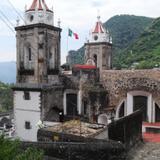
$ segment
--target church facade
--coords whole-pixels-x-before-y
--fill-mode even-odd
[[[132,113],[138,109],[143,108],[144,116],[144,121],[151,122],[160,122],[160,70],[156,69],[150,70],[132,70],[120,71],[112,70],[111,66],[112,58],[112,38],[108,31],[104,28],[99,16],[94,28],[90,35],[89,39],[85,45],[85,65],[75,65],[72,70],[72,76],[61,72],[60,62],[61,54],[61,28],[54,26],[54,16],[53,11],[48,8],[44,0],[34,0],[30,8],[25,11],[25,25],[16,27],[17,49],[17,82],[13,89],[14,97],[14,114],[16,130],[15,136],[27,141],[36,141],[39,122],[46,122],[59,123],[63,116],[63,121],[76,118],[92,123],[102,123],[107,124],[107,120],[113,118],[120,118]]]

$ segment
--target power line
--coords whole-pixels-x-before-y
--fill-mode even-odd
[[[4,13],[0,10],[0,14],[7,20],[7,23],[8,21],[10,25],[14,27],[16,27],[14,25]]]
[[[15,36],[15,32],[11,26],[5,21],[1,15],[0,14],[0,18],[6,25],[14,34]]]
[[[19,16],[24,22],[25,24],[25,20],[24,19],[14,6],[10,1],[11,0],[7,0],[10,5],[13,9]]]

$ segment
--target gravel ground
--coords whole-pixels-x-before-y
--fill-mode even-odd
[[[160,160],[160,143],[142,143],[136,146],[132,149],[130,151],[128,154],[127,160]]]

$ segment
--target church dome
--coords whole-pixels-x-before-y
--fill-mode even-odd
[[[30,9],[26,9],[25,14],[25,20],[26,24],[30,24],[43,23],[50,25],[53,25],[53,17],[54,19],[53,11],[49,9],[45,1],[46,0],[33,0],[32,5],[28,8]]]
[[[95,25],[90,34],[90,37],[89,42],[94,43],[101,42],[105,42],[112,43],[112,39],[109,33],[103,25],[103,24],[100,19],[100,16],[98,16],[97,19],[98,19]]]

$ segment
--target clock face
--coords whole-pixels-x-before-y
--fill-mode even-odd
[[[95,42],[96,41],[98,40],[98,36],[96,34],[94,37]]]

